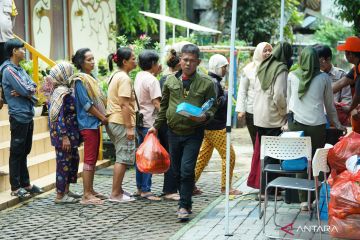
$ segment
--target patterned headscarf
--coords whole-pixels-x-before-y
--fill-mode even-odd
[[[70,63],[64,62],[55,65],[50,71],[49,75],[53,85],[53,90],[50,97],[50,105],[49,116],[51,122],[55,122],[57,119],[63,104],[63,99],[66,95],[71,93],[70,84],[70,78],[74,73],[73,67]]]
[[[91,100],[93,101],[94,105],[97,109],[99,111],[103,114],[106,115],[106,97],[101,90],[97,80],[92,77],[91,75],[83,73],[77,73],[73,75],[72,75],[70,79],[69,78],[70,86],[75,89],[75,85],[76,81],[81,81],[85,88]]]

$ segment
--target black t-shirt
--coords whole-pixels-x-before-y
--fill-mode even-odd
[[[346,77],[352,79],[356,80],[355,81],[355,94],[358,96],[360,96],[360,79],[359,64],[354,68],[353,68],[347,73]],[[355,76],[354,72],[355,70],[357,71],[356,74],[356,79],[354,79],[354,74]]]

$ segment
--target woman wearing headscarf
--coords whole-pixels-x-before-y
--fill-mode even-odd
[[[209,70],[208,74],[214,82],[215,86],[215,91],[217,95],[217,107],[218,107],[213,119],[205,127],[205,133],[196,164],[195,171],[195,184],[199,178],[202,172],[207,165],[212,155],[214,148],[218,151],[222,159],[221,193],[224,193],[226,184],[226,131],[227,109],[227,92],[224,91],[221,85],[221,81],[226,74],[228,65],[229,65],[228,60],[223,55],[215,54],[209,60]],[[232,144],[230,147],[230,187],[231,185],[231,181],[235,164],[235,154]],[[230,189],[230,195],[239,195],[243,193],[235,189]],[[201,194],[201,190],[195,187],[194,194]]]
[[[54,66],[50,71],[49,78],[52,88],[50,94],[49,111],[51,144],[55,147],[56,157],[56,191],[57,193],[55,203],[63,204],[64,203],[77,203],[77,198],[81,198],[81,196],[68,190],[71,183],[76,183],[79,163],[79,157],[78,148],[81,142],[77,119],[76,120],[75,101],[73,91],[70,87],[69,80],[73,73],[73,68],[71,64],[66,62],[62,62]]]
[[[258,68],[257,79],[255,85],[255,91],[253,108],[254,112],[254,124],[257,130],[257,136],[252,163],[251,171],[248,180],[248,186],[255,188],[260,188],[260,141],[262,136],[277,136],[281,134],[281,127],[286,124],[287,104],[286,100],[287,86],[287,80],[288,70],[291,64],[292,49],[289,43],[283,42],[285,43],[279,43],[273,50],[272,55],[263,61]],[[269,158],[265,158],[264,166],[270,163],[276,163],[279,161]],[[268,173],[268,180],[270,181],[275,178],[274,174]],[[265,182],[265,177],[261,181],[263,187]],[[264,189],[261,189],[263,194]]]
[[[262,61],[269,57],[271,55],[272,47],[269,43],[265,42],[261,42],[256,46],[253,56],[252,61],[243,68],[243,74],[241,75],[238,93],[236,107],[235,111],[238,112],[238,121],[245,117],[247,126],[254,148],[256,136],[256,129],[254,125],[253,114],[254,89],[255,81],[256,81],[257,71]]]
[[[93,183],[96,163],[98,158],[100,143],[100,125],[108,125],[108,120],[106,117],[106,99],[99,86],[97,81],[91,73],[95,65],[94,57],[90,49],[86,48],[82,48],[77,51],[73,57],[72,61],[76,67],[81,71],[73,75],[70,79],[70,86],[74,88],[76,103],[77,118],[81,136],[84,141],[84,154],[83,177],[83,184],[84,192],[83,197],[80,203],[87,205],[96,205],[103,204],[102,200],[108,198],[102,194],[95,191],[93,187]]]
[[[344,128],[339,121],[333,99],[332,85],[331,80],[327,74],[320,71],[319,59],[315,49],[311,47],[307,47],[302,50],[299,60],[299,68],[289,74],[287,91],[289,102],[289,113],[288,128],[292,131],[304,131],[304,136],[311,136],[312,150],[313,156],[316,150],[316,149],[324,147],[326,138],[326,124],[327,120],[324,110],[324,106],[330,122],[338,129],[344,130]],[[299,191],[299,198],[302,210],[308,210],[307,196],[307,192],[303,191]],[[300,178],[306,178],[307,174],[306,173],[296,174]]]

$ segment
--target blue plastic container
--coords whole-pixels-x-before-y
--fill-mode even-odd
[[[215,99],[211,98],[202,105],[202,107],[198,107],[186,102],[180,103],[177,107],[176,113],[188,117],[192,116],[197,117],[199,117],[205,112],[211,108],[214,102],[214,100]]]

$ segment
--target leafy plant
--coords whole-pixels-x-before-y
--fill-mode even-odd
[[[314,36],[317,41],[318,41],[329,46],[332,50],[334,56],[333,59],[336,63],[337,59],[337,57],[338,51],[337,53],[336,48],[338,41],[341,41],[345,39],[353,34],[352,30],[349,28],[344,27],[343,25],[328,21],[323,20],[319,26],[318,31],[317,29]]]
[[[335,4],[339,7],[340,11],[338,15],[340,18],[349,22],[353,22],[353,29],[356,35],[360,37],[360,1],[358,0],[335,0]]]

